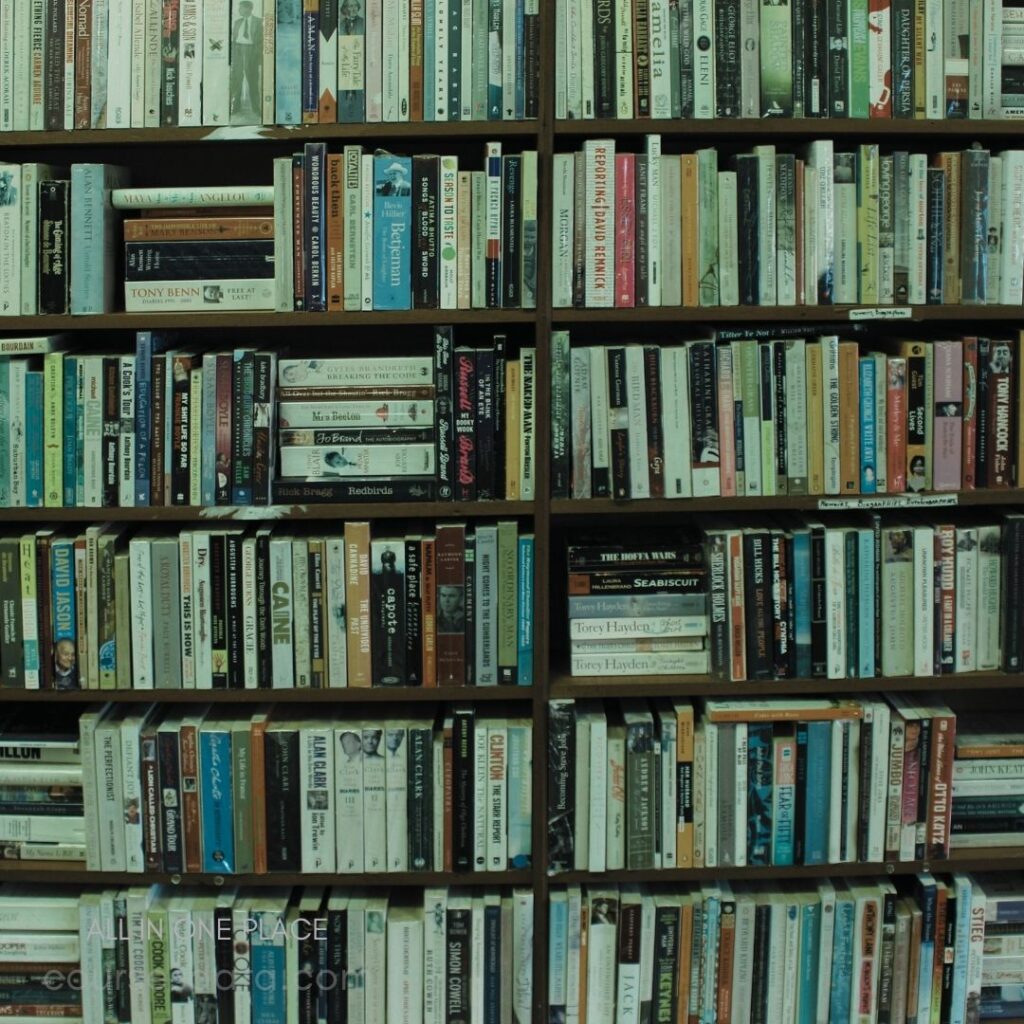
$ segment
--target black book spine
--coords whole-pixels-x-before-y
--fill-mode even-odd
[[[235,1024],[234,1001],[234,990],[231,984],[225,982],[233,977],[234,961],[234,947],[232,917],[233,912],[230,906],[222,907],[218,906],[214,911],[215,961],[217,972],[217,978],[224,980],[216,985],[217,1017],[218,1024]]]
[[[471,909],[458,907],[446,910],[446,949],[445,1024],[470,1024],[471,1014],[469,994],[471,971]]]
[[[845,536],[845,585],[847,677],[852,678],[858,677],[859,643],[859,581],[858,577],[859,555],[858,551],[859,541],[857,530],[849,530]]]
[[[594,73],[595,113],[596,118],[609,118],[615,116],[616,102],[616,50],[614,0],[592,0],[594,5],[595,69]]]
[[[828,70],[829,116],[835,118],[849,118],[849,102],[848,11],[848,0],[827,0],[828,58]]]
[[[436,156],[414,156],[413,161],[413,183],[415,236],[412,287],[414,308],[437,308],[439,300],[439,265],[437,249],[437,219],[439,160]]]
[[[1024,591],[1024,518],[1013,514],[1004,518],[1002,529],[1003,599],[1002,607],[1003,667],[1006,672],[1019,672],[1024,664],[1024,625],[1021,612],[1021,595]]]
[[[191,361],[186,357],[173,357],[171,365],[172,381],[171,421],[172,425],[171,482],[171,505],[187,506],[190,500],[191,424],[192,411],[191,404]]]
[[[468,872],[473,870],[474,770],[474,711],[470,708],[457,708],[454,714],[452,777],[453,796],[452,811],[452,843],[453,865],[455,871]]]
[[[629,498],[631,493],[630,473],[632,469],[629,458],[628,406],[625,350],[621,348],[609,348],[607,352],[609,399],[610,450],[612,494],[617,498]]]
[[[182,844],[180,804],[181,800],[179,742],[177,730],[164,729],[158,732],[157,739],[160,791],[160,809],[162,840],[163,870],[169,874],[184,871],[184,862]]]
[[[637,3],[633,9],[633,39],[635,72],[634,79],[634,90],[635,102],[634,115],[639,118],[649,118],[651,114],[651,74],[649,6],[645,3]]]
[[[568,499],[571,495],[571,465],[572,461],[571,442],[572,425],[571,420],[571,353],[568,332],[557,332],[552,339],[551,402],[551,460],[550,483],[552,498]]]
[[[755,911],[755,924],[753,966],[751,985],[751,1024],[771,1024],[768,1017],[768,984],[769,976],[768,963],[770,948],[770,935],[772,907],[759,902]]]
[[[806,723],[797,723],[795,731],[795,747],[796,753],[795,776],[794,837],[794,864],[803,864],[805,859],[806,845],[805,841],[808,770],[807,756],[808,732]]]
[[[892,26],[892,86],[893,118],[913,119],[915,102],[914,86],[915,18],[915,0],[892,0],[891,12]]]
[[[781,533],[773,531],[770,537],[772,625],[773,629],[773,679],[784,679],[791,677],[791,667],[793,640],[790,630],[786,550],[786,538]]]
[[[422,577],[421,550],[420,538],[406,538],[405,545],[405,600],[404,605],[405,627],[405,665],[406,685],[421,686],[423,682],[422,645],[423,639],[422,607],[420,593]]]
[[[306,280],[304,265],[307,258],[305,243],[305,235],[303,227],[305,219],[304,187],[305,171],[303,154],[297,153],[292,155],[292,192],[291,196],[292,214],[293,283],[295,312],[307,309]]]
[[[326,660],[324,630],[323,599],[324,577],[323,540],[312,541],[308,543],[307,559],[309,598],[309,639],[311,668],[310,673],[310,688],[321,689],[326,686]]]
[[[237,533],[229,533],[225,536],[226,630],[227,652],[227,672],[228,688],[244,688],[244,671],[242,633],[242,583],[241,558],[242,536]]]
[[[44,90],[43,95],[45,128],[49,131],[62,131],[64,127],[64,88],[65,0],[46,0],[44,55]]]
[[[307,910],[300,914],[297,921],[298,929],[293,937],[298,947],[298,969],[296,981],[296,987],[298,991],[298,1024],[317,1024],[318,985],[316,975],[317,956],[315,927],[313,914]]]
[[[314,312],[326,310],[326,282],[324,252],[325,231],[324,174],[326,159],[326,143],[307,143],[304,148],[304,208],[305,249],[308,256],[305,267],[307,309]],[[273,265],[271,261],[268,277],[273,275]]]
[[[747,666],[747,679],[772,679],[772,625],[768,575],[770,563],[766,533],[745,533],[743,538],[745,579],[744,583],[745,603]]]
[[[824,529],[816,528],[811,531],[810,547],[811,557],[811,674],[813,678],[827,678],[827,641],[826,604],[825,542]]]
[[[739,0],[717,0],[714,6],[715,28],[715,57],[716,117],[735,117],[739,115],[741,98]]]
[[[327,977],[335,983],[328,988],[327,1011],[327,1019],[334,1024],[347,1024],[347,1002],[346,971],[348,958],[347,941],[347,910],[338,908],[329,908],[327,916]]]
[[[178,102],[179,84],[178,73],[180,0],[162,0],[162,34],[161,47],[162,61],[160,109],[160,123],[165,126],[176,126],[178,119]]]
[[[944,925],[944,932],[941,939],[943,945],[942,954],[941,1002],[940,1009],[940,1024],[950,1024],[953,1005],[953,990],[955,963],[955,948],[957,924],[957,909],[958,903],[955,885],[949,883],[947,891],[946,913]],[[937,959],[940,954],[939,944],[940,939],[937,935],[935,954]]]
[[[695,108],[695,88],[693,42],[694,34],[694,21],[693,0],[679,0],[679,61],[681,117],[685,119],[693,117]]]
[[[720,534],[714,534],[708,539],[707,546],[709,609],[710,614],[709,631],[710,667],[713,678],[724,680],[729,678],[731,663],[730,657],[729,634],[728,552],[726,538]]]
[[[788,494],[787,435],[786,393],[786,371],[785,342],[775,341],[772,347],[774,366],[773,380],[774,386],[774,409],[776,450],[775,454],[776,476],[776,494]]]
[[[654,953],[654,996],[655,1002],[654,1021],[676,1021],[678,1009],[678,962],[680,954],[679,945],[679,912],[673,907],[658,907],[655,912]]]
[[[504,334],[494,335],[494,394],[493,401],[495,444],[495,496],[500,499],[505,497],[506,462],[505,457],[506,429],[506,397],[507,339]]]
[[[574,704],[570,701],[553,701],[549,704],[548,741],[548,869],[551,874],[572,870],[574,863],[575,819],[574,796],[575,738]]]
[[[116,357],[104,357],[102,366],[103,372],[103,415],[102,438],[103,473],[103,507],[117,507],[119,503],[119,474],[118,455],[120,428],[120,360]]]
[[[522,197],[522,157],[517,155],[502,156],[502,250],[501,271],[502,283],[501,304],[503,308],[519,308],[521,304],[521,272],[522,228],[521,219]]]
[[[132,281],[272,278],[274,272],[272,239],[242,240],[125,242],[125,279]]]
[[[234,505],[248,505],[252,503],[254,400],[255,361],[253,352],[245,352],[241,360],[233,362],[232,457],[232,471],[233,477],[232,500]]]
[[[635,251],[635,305],[642,308],[648,305],[649,282],[648,275],[648,260],[650,247],[649,226],[649,165],[646,159],[639,157],[635,160],[635,229],[636,246]]]
[[[274,505],[319,504],[434,501],[440,499],[436,481],[432,479],[411,477],[407,478],[377,478],[369,479],[298,481],[290,480],[273,480],[271,490]]]
[[[872,795],[871,787],[872,757],[877,744],[883,749],[888,757],[888,741],[884,745],[878,744],[877,722],[864,720],[861,725],[859,763],[856,767],[859,775],[858,798],[858,821],[865,824],[869,819]],[[868,847],[868,829],[862,825],[858,828],[857,841],[857,859],[861,861],[869,860]]]
[[[826,0],[807,0],[804,23],[806,44],[804,50],[804,115],[808,117],[825,117],[828,110],[828,27],[826,13]]]
[[[265,734],[265,791],[267,830],[267,866],[269,871],[298,871],[301,866],[300,780],[299,775],[299,730],[271,730]]]
[[[113,1011],[118,1022],[131,1022],[131,987],[122,981],[129,977],[130,968],[128,920],[127,916],[126,895],[122,892],[113,899],[114,915],[114,965],[115,969],[112,974]]]
[[[438,497],[442,500],[453,500],[455,492],[454,480],[455,468],[454,446],[455,430],[452,356],[453,344],[452,327],[437,327],[434,334],[434,357],[435,409],[437,436],[437,455],[436,459],[438,486]]]
[[[255,353],[253,361],[252,479],[250,492],[252,505],[268,505],[270,498],[270,487],[275,453],[271,435],[274,405],[274,363],[270,353]]]
[[[456,501],[476,501],[477,459],[475,427],[476,411],[476,353],[473,349],[457,348],[454,354],[454,394],[455,466],[454,482]]]
[[[989,469],[989,411],[990,367],[989,360],[991,345],[990,339],[978,338],[977,370],[978,374],[976,412],[976,435],[975,484],[977,488],[982,489],[988,487]],[[908,413],[911,408],[908,403]]]
[[[38,251],[39,255],[38,274],[38,301],[40,314],[64,315],[68,312],[69,290],[69,223],[68,218],[69,182],[65,180],[49,180],[40,182],[39,193]]]
[[[475,540],[475,536],[468,532],[465,539],[464,556],[465,651],[465,685],[475,685],[476,658],[475,660],[476,642],[475,620],[477,612],[476,605]]]
[[[497,497],[496,489],[497,483],[495,458],[496,448],[494,405],[494,349],[479,349],[476,355],[476,426],[475,435],[477,455],[477,496],[478,500],[493,499]]]
[[[928,304],[942,304],[944,289],[945,212],[946,174],[945,169],[940,167],[928,167],[927,172],[927,260],[926,291]]]
[[[433,867],[433,834],[432,727],[425,725],[416,725],[409,729],[409,761],[407,791],[409,814],[409,869],[417,871],[430,871]]]
[[[807,76],[806,63],[808,7],[810,0],[791,0],[792,79],[793,107],[793,117],[800,118],[807,116],[806,82]]]
[[[211,534],[210,554],[211,574],[211,619],[212,681],[214,690],[228,687],[228,675],[226,662],[227,642],[227,577],[225,538],[223,534]]]
[[[665,491],[664,460],[664,439],[662,431],[662,392],[660,376],[660,349],[655,346],[646,346],[644,350],[644,369],[645,377],[648,472],[651,498],[664,497]],[[640,467],[638,471],[643,472],[645,467]]]
[[[371,649],[374,685],[394,686],[405,684],[405,666],[404,607],[405,585],[404,573],[398,569],[397,549],[401,549],[404,557],[404,539],[372,542],[371,585]]]
[[[270,596],[270,555],[269,551],[270,535],[265,531],[257,534],[256,541],[255,581],[256,587],[256,644],[258,664],[258,684],[260,688],[271,687],[272,672],[271,625],[272,603]]]
[[[735,161],[737,180],[737,219],[739,234],[739,265],[740,303],[746,305],[757,305],[759,301],[759,291],[760,285],[758,251],[759,246],[758,235],[759,204],[758,193],[758,158],[753,155],[739,155]]]

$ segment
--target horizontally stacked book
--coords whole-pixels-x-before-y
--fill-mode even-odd
[[[923,1020],[938,1016],[952,1020],[1017,1020],[1022,1014],[1020,949],[1024,892],[1019,876],[961,873],[937,877],[924,873],[909,878],[839,878],[810,882],[735,884],[719,881],[682,889],[591,884],[552,890],[549,899],[549,986],[552,1014],[559,1020],[564,1007],[567,1020],[595,1022],[635,1003],[673,1021],[687,1016],[741,1022],[808,1020]]]
[[[4,686],[32,689],[213,689],[532,685],[534,646],[534,537],[511,520],[495,523],[418,525],[415,533],[371,528],[367,522],[347,522],[339,529],[289,531],[267,528],[193,529],[175,533],[131,529],[114,523],[89,527],[79,534],[48,528],[0,538],[0,604],[5,631],[0,650]]]
[[[431,887],[418,894],[338,888],[227,888],[215,891],[156,884],[131,888],[86,889],[7,886],[0,897],[0,983],[14,1020],[121,1020],[133,1024],[164,1020],[188,1010],[189,1020],[284,1021],[322,1010],[333,1019],[407,1021],[458,1019],[472,1003],[526,1021],[532,1005],[533,892],[524,888],[471,891],[454,887]]]
[[[956,715],[940,702],[900,695],[886,695],[885,699],[827,698],[708,699],[696,707],[688,700],[611,702],[559,700],[551,703],[549,780],[555,799],[550,808],[549,868],[553,871],[809,865],[946,859],[950,849],[950,788],[953,784]]]
[[[524,119],[538,117],[540,93],[540,20],[538,4],[496,0],[423,6],[371,0],[307,0],[302,5],[266,0],[181,0],[165,10],[141,0],[96,0],[81,10],[73,3],[45,10],[12,2],[4,4],[0,32],[0,131],[265,125]]]
[[[672,306],[801,305],[859,303],[871,306],[934,304],[1021,304],[1024,281],[1024,150],[1004,150],[996,155],[980,148],[931,155],[896,151],[886,154],[870,142],[843,150],[830,139],[816,139],[795,155],[766,144],[728,158],[713,147],[681,155],[663,153],[661,136],[647,136],[642,153],[621,153],[611,139],[586,140],[581,152],[555,154],[553,170],[553,306],[562,307],[618,308]]]
[[[803,0],[783,4],[750,0],[639,0],[614,6],[609,0],[559,0],[556,9],[555,116],[561,118],[885,118],[1015,118],[1024,116],[1024,79],[1018,71],[1024,59],[1024,18],[1013,0],[942,0],[917,7],[909,0],[820,4]]]
[[[1012,413],[1023,397],[1017,338],[968,336],[957,340],[923,340],[885,337],[850,328],[854,340],[806,326],[718,330],[715,340],[685,341],[676,345],[626,344],[571,346],[569,331],[552,335],[552,495],[556,498],[655,498],[799,495],[848,496],[1003,489],[1018,485],[1024,421]]]

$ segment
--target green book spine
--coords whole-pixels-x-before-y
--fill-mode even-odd
[[[498,651],[499,685],[515,685],[517,681],[518,650],[517,645],[517,593],[518,589],[517,568],[518,545],[517,524],[511,521],[498,523]]]
[[[719,278],[718,274],[719,260],[718,214],[718,167],[717,150],[713,148],[698,150],[699,242],[699,305],[704,306],[719,306]]]
[[[168,915],[166,905],[163,901],[151,905],[147,917],[147,961],[150,996],[151,1024],[171,1024],[172,1016],[169,971]]]
[[[849,46],[849,118],[867,118],[869,113],[869,65],[868,0],[849,0],[848,42]]]
[[[237,873],[250,873],[254,871],[254,851],[252,827],[251,750],[251,722],[247,719],[241,722],[233,723],[231,731],[232,758],[233,764],[232,771],[235,869]]]

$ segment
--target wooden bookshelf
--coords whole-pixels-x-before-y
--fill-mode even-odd
[[[1021,307],[996,305],[922,305],[905,307],[848,305],[804,305],[798,306],[655,307],[600,309],[554,308],[551,319],[557,325],[587,324],[692,323],[708,326],[750,323],[868,323],[876,329],[898,334],[909,323],[954,323],[977,320],[1016,323],[1022,321]]]
[[[347,704],[351,705],[389,703],[400,701],[421,704],[456,702],[465,704],[532,701],[536,692],[534,687],[497,686],[493,687],[447,686],[443,687],[366,687],[315,689],[234,689],[200,690],[195,689],[153,690],[0,690],[0,705],[22,704],[113,703],[129,704],[144,703],[177,703],[232,705],[252,705],[268,703],[286,705]]]

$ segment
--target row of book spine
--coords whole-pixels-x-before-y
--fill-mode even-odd
[[[532,724],[526,719],[489,716],[464,706],[407,718],[306,717],[263,708],[250,715],[221,716],[212,706],[118,708],[108,705],[80,715],[81,785],[62,801],[0,815],[0,827],[14,839],[84,845],[88,870],[240,874],[286,872],[341,874],[430,871],[475,872],[529,868],[531,860]],[[35,762],[6,766],[7,776],[22,776],[39,786],[68,774]]]
[[[997,0],[934,0],[916,5],[909,0],[793,0],[788,4],[757,0],[557,0],[556,13],[555,114],[556,118],[756,118],[760,117],[910,119],[1016,118],[1024,116],[1024,19],[1016,3]]]
[[[349,522],[341,532],[295,534],[269,528],[188,530],[173,535],[103,524],[77,532],[48,529],[0,538],[4,637],[0,656],[4,685],[29,689],[321,689],[330,687],[531,685],[533,678],[534,537],[509,520],[493,524],[442,523],[414,534],[371,535],[369,523]]]
[[[1021,1011],[1019,942],[1022,895],[1019,877],[959,873],[937,876],[923,874],[904,880],[866,877],[799,883],[786,887],[710,882],[703,886],[672,889],[592,884],[553,890],[549,896],[549,1001],[553,1013],[573,1024],[611,1024],[623,1010],[668,1020],[729,1020],[743,1024],[805,1020],[886,1020],[897,1024],[926,1019],[948,1021],[1017,1019]]]
[[[828,305],[1021,304],[1024,275],[1024,152],[1012,149],[993,154],[982,148],[932,155],[899,151],[884,153],[872,142],[842,152],[831,139],[817,139],[797,154],[766,144],[723,160],[715,147],[684,155],[662,153],[661,136],[650,135],[641,153],[618,152],[614,139],[585,140],[581,153],[555,153],[553,169],[553,306],[562,307],[626,308],[647,306]]]
[[[84,8],[72,0],[6,0],[0,10],[0,131],[311,124],[481,120],[519,120],[538,117],[540,92],[540,28],[538,0],[350,0],[252,0],[244,6],[240,0],[91,0]]]
[[[707,700],[701,708],[690,701],[553,701],[550,707],[549,785],[557,796],[550,809],[549,869],[586,871],[872,863],[941,859],[949,857],[956,717],[947,706],[890,693],[883,699]]]
[[[904,340],[876,336],[847,340],[798,327],[778,331],[774,340],[742,337],[685,342],[676,347],[637,344],[572,346],[569,331],[552,335],[552,497],[664,498],[796,495],[880,495],[1016,487],[1022,418],[1016,416],[1021,380],[1016,339]]]

